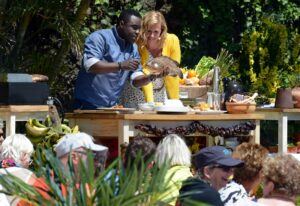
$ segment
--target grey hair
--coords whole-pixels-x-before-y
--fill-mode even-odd
[[[29,157],[30,157],[34,150],[33,146],[31,142],[25,135],[21,134],[15,134],[5,138],[5,139],[0,147],[1,154],[0,157],[1,162],[3,159],[12,158],[17,164],[22,165],[21,159],[23,155],[29,155]]]
[[[182,165],[190,167],[191,165],[191,153],[185,142],[182,138],[175,134],[170,134],[165,137],[159,144],[157,148],[155,156],[155,160],[159,168],[160,167],[166,162],[170,164],[170,166],[178,165]]]

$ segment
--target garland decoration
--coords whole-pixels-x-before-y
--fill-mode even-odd
[[[157,128],[156,126],[152,127],[151,125],[147,124],[139,124],[135,126],[135,129],[139,130],[147,134],[154,135],[158,137],[163,137],[169,134],[178,134],[184,136],[196,133],[197,132],[215,137],[215,136],[230,137],[238,135],[248,135],[250,131],[255,129],[256,125],[254,121],[249,121],[225,128],[226,127],[217,127],[206,125],[202,123],[199,121],[193,121],[192,123],[187,126],[179,126],[175,128]]]

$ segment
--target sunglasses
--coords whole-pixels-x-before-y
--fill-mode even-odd
[[[214,165],[216,166],[212,166],[212,168],[218,168],[224,171],[225,172],[230,172],[233,168],[233,167],[218,165]]]

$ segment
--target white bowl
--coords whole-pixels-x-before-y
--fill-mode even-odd
[[[170,107],[184,107],[184,106],[181,100],[175,99],[169,99],[165,101],[164,104],[165,106]]]
[[[142,104],[138,104],[138,106],[139,110],[146,111],[153,111],[154,109],[154,103],[140,103]]]

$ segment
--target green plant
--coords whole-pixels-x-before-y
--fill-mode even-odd
[[[216,60],[215,65],[220,67],[221,76],[224,77],[230,76],[229,75],[229,68],[233,66],[234,62],[233,56],[226,50],[222,48],[220,52],[216,58]]]
[[[10,174],[0,176],[0,183],[3,187],[2,192],[19,197],[31,203],[38,205],[62,205],[66,206],[70,205],[104,205],[125,206],[138,205],[142,206],[153,205],[165,205],[159,201],[159,195],[167,190],[163,183],[165,175],[168,169],[167,164],[159,169],[155,165],[151,170],[147,166],[149,162],[143,163],[138,156],[135,161],[140,163],[138,168],[135,163],[134,166],[126,169],[122,170],[122,162],[118,159],[112,163],[109,167],[97,176],[95,176],[96,167],[94,167],[92,154],[88,153],[88,158],[86,162],[81,162],[77,174],[71,161],[70,160],[67,168],[62,165],[59,159],[57,159],[51,150],[38,147],[35,161],[39,168],[35,170],[36,175],[43,178],[47,186],[46,192],[51,198],[41,194],[32,186],[28,185],[21,180]],[[61,185],[65,186],[66,196],[63,192]]]
[[[242,78],[250,91],[257,91],[261,94],[271,97],[275,95],[277,88],[282,87],[291,87],[290,77],[299,74],[299,50],[300,46],[298,43],[299,34],[291,32],[285,25],[274,22],[269,19],[263,19],[262,24],[258,29],[249,33],[245,33],[242,40],[243,50],[239,62],[239,69]]]
[[[195,67],[195,72],[196,70],[197,74],[200,78],[207,74],[212,68],[214,65],[216,61],[216,60],[211,57],[205,56],[203,56]]]

